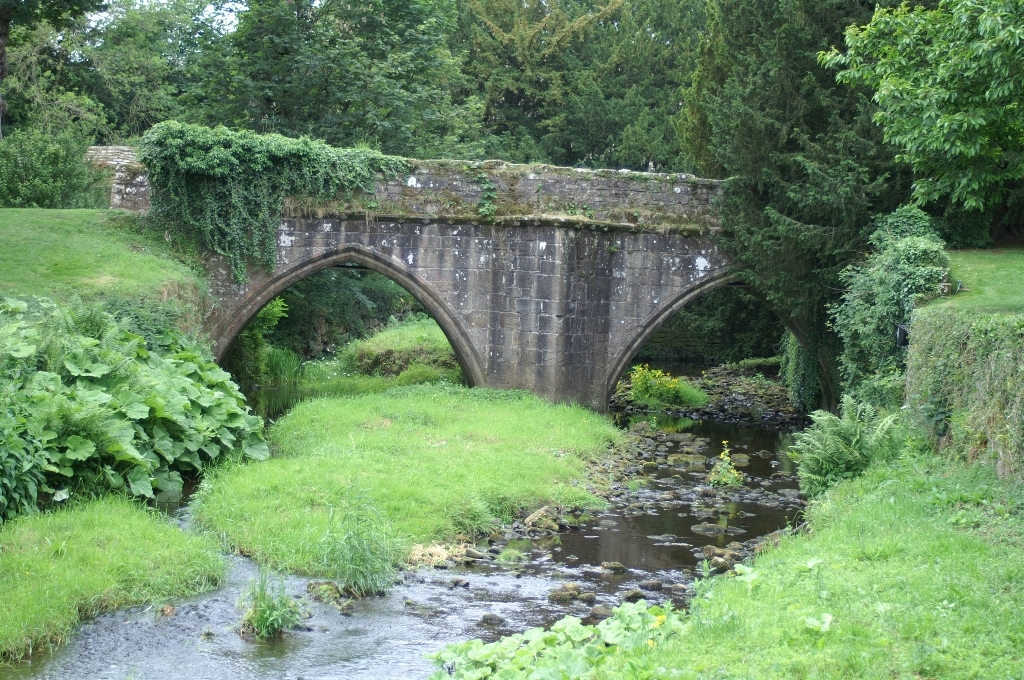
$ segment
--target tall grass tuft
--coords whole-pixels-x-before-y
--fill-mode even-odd
[[[355,597],[388,592],[392,586],[396,566],[403,554],[402,545],[395,537],[390,524],[370,501],[365,492],[355,492],[350,489],[340,493],[330,494],[341,499],[338,505],[330,507],[327,530],[319,541],[318,553],[321,563],[315,570],[320,573],[331,574],[345,592]]]
[[[303,362],[300,356],[291,350],[269,345],[264,348],[264,360],[266,372],[266,379],[269,384],[281,384],[297,382],[302,375]]]
[[[298,604],[286,593],[284,578],[272,579],[268,572],[261,570],[258,578],[250,580],[249,586],[238,602],[238,606],[245,609],[241,625],[241,633],[252,634],[259,638],[267,638],[278,637],[286,630],[294,627],[299,621],[301,614]]]

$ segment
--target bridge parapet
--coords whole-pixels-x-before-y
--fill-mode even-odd
[[[374,195],[358,194],[351,201],[315,206],[290,203],[284,212],[291,217],[323,217],[357,213],[397,218],[418,217],[503,224],[525,217],[564,224],[595,225],[633,230],[679,230],[702,233],[718,225],[712,202],[721,191],[721,182],[679,173],[648,173],[625,170],[595,170],[544,165],[522,165],[496,161],[410,160],[411,172],[400,177],[378,181]],[[112,207],[138,211],[149,209],[150,189],[143,166],[137,163],[132,147],[90,147],[87,158],[115,170],[111,198]]]

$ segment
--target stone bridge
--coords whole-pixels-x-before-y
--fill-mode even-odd
[[[720,184],[686,175],[584,170],[494,162],[414,161],[410,174],[377,184],[376,193],[316,214],[289,207],[278,229],[277,265],[272,273],[251,269],[248,284],[236,285],[226,264],[215,256],[206,260],[214,306],[206,324],[218,360],[225,357],[241,330],[266,303],[296,282],[326,267],[356,263],[395,280],[419,300],[443,329],[471,386],[524,388],[553,401],[571,401],[604,410],[618,378],[645,341],[676,311],[706,291],[737,282],[728,262],[708,235],[716,224],[712,203]],[[149,204],[144,169],[134,164],[129,149],[104,147],[90,150],[94,160],[116,167],[112,206],[143,211]]]

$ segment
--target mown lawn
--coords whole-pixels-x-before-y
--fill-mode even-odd
[[[1024,248],[998,248],[1000,249],[950,251],[952,269],[951,273],[953,281],[962,281],[964,288],[961,292],[932,303],[957,308],[968,308],[979,312],[1017,314],[1024,313]]]
[[[120,607],[187,596],[215,587],[223,577],[225,566],[216,539],[184,531],[165,516],[120,497],[112,496],[37,515],[19,518],[0,527],[0,663],[18,659],[33,651],[64,642],[82,619]]]
[[[197,520],[261,562],[296,572],[319,573],[323,558],[318,540],[329,532],[334,512],[340,512],[353,493],[365,495],[391,523],[397,536],[407,544],[446,541],[485,530],[494,518],[509,519],[522,508],[534,509],[546,503],[593,506],[601,501],[585,490],[585,459],[598,455],[620,436],[608,419],[578,407],[551,404],[523,392],[504,392],[448,386],[415,386],[360,397],[318,400],[299,404],[271,430],[273,457],[270,461],[216,471],[196,506]]]
[[[124,220],[123,213],[105,210],[0,209],[0,295],[36,295],[61,298],[72,293],[83,297],[113,293],[136,296],[163,298],[181,293],[192,296],[198,284],[197,276],[181,263],[167,256],[166,250],[158,240],[143,236],[117,224],[118,218]]]

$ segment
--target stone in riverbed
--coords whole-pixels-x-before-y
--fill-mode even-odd
[[[721,557],[714,557],[710,562],[710,568],[716,572],[727,572],[733,568],[733,564],[729,561]]]
[[[640,589],[650,591],[661,591],[663,587],[663,582],[659,580],[652,579],[642,581],[638,584]]]
[[[601,562],[601,568],[610,572],[615,573],[622,573],[626,571],[626,569],[621,563],[617,562]]]
[[[668,456],[667,463],[674,466],[697,467],[702,467],[706,466],[707,460],[705,456],[697,454],[673,454]]]
[[[589,616],[594,619],[605,619],[610,617],[613,615],[613,611],[608,607],[601,605],[595,605],[590,611]]]
[[[596,601],[596,592],[583,592],[579,594],[577,599],[582,602],[593,605]]]
[[[724,535],[728,528],[715,524],[705,522],[700,524],[692,526],[691,529],[694,533],[710,536],[715,536]]]
[[[641,590],[637,589],[631,589],[623,593],[622,597],[624,602],[636,602],[645,598],[644,594]]]
[[[458,587],[468,588],[470,584],[468,580],[461,578],[452,578],[448,583],[448,588],[451,589]]]
[[[492,613],[488,613],[483,615],[481,622],[482,624],[490,626],[498,626],[502,625],[507,621],[502,617]]]
[[[470,558],[483,560],[490,559],[490,556],[484,553],[479,551],[474,548],[469,547],[465,549],[465,556]]]
[[[579,585],[574,583],[568,583],[560,586],[549,593],[548,600],[555,603],[568,603],[579,598],[581,594]]]

